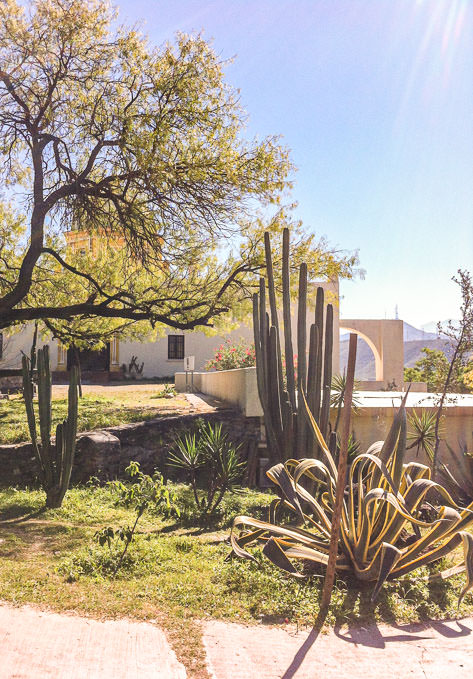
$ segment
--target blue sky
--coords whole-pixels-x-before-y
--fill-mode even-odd
[[[393,318],[396,303],[402,319],[417,325],[458,315],[459,298],[456,286],[449,280],[459,267],[473,269],[473,6],[470,0],[202,0],[118,0],[121,21],[143,21],[143,28],[154,44],[173,38],[175,31],[202,31],[223,58],[236,57],[227,70],[227,80],[241,91],[241,100],[249,114],[249,135],[281,134],[298,169],[292,196],[298,203],[297,213],[308,228],[343,249],[358,249],[366,280],[342,283],[341,313],[344,317]]]

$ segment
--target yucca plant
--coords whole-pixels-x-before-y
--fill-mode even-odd
[[[192,489],[196,506],[204,514],[209,514],[215,512],[227,491],[231,491],[243,474],[244,464],[241,460],[239,453],[240,445],[236,445],[228,438],[228,434],[224,432],[221,424],[206,423],[201,428],[198,434],[186,434],[176,439],[174,448],[168,456],[168,465],[186,472]]]
[[[419,415],[415,410],[408,418],[409,430],[407,435],[408,449],[416,448],[417,457],[421,450],[432,462],[434,453],[435,443],[436,412],[430,412],[423,409]]]
[[[473,536],[465,530],[473,521],[473,503],[466,508],[459,508],[445,488],[431,480],[430,468],[417,462],[403,463],[406,447],[406,416],[404,399],[385,441],[374,443],[366,453],[357,456],[350,466],[343,505],[338,556],[336,566],[338,572],[351,571],[359,580],[374,582],[372,598],[375,599],[386,579],[398,577],[441,558],[462,544],[467,580],[460,596],[460,602],[473,583]],[[231,535],[232,553],[236,556],[255,560],[245,547],[253,543],[263,543],[263,554],[276,565],[296,577],[305,577],[293,560],[327,565],[327,561],[338,469],[316,422],[306,406],[306,417],[324,455],[323,459],[291,459],[273,466],[266,474],[276,486],[280,497],[270,504],[268,521],[260,521],[247,516],[235,517]],[[435,518],[429,521],[421,520],[419,509],[427,495],[433,503],[443,502],[435,508]],[[303,486],[307,480],[312,487],[314,480],[324,484],[324,491],[318,499]],[[281,522],[282,511],[294,514],[294,523]]]

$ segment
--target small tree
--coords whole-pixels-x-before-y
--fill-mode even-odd
[[[440,441],[440,424],[443,409],[447,395],[455,376],[462,373],[469,359],[473,346],[473,283],[470,272],[464,270],[458,270],[458,276],[451,279],[460,287],[462,302],[460,309],[461,315],[459,323],[454,323],[450,320],[445,328],[438,323],[438,331],[446,337],[451,348],[451,358],[443,386],[437,410],[435,425],[435,443],[432,461],[432,471],[435,479],[438,466],[438,452]]]
[[[408,382],[425,382],[429,392],[436,392],[442,390],[449,370],[449,361],[444,351],[425,347],[421,350],[423,354],[422,358],[418,359],[413,367],[406,367],[404,370],[404,379]]]

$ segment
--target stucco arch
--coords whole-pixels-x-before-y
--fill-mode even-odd
[[[340,319],[340,329],[355,333],[364,339],[372,350],[375,360],[376,382],[382,383],[382,387],[386,387],[394,381],[398,388],[402,388],[403,384],[404,355],[403,336],[403,321],[399,320],[351,319]]]

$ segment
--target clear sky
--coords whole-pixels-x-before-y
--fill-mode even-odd
[[[366,269],[366,280],[341,284],[343,317],[392,318],[397,303],[400,317],[418,326],[431,321],[458,316],[459,299],[456,286],[449,280],[459,267],[473,270],[473,0],[118,0],[121,21],[144,20],[143,29],[157,45],[171,38],[176,30],[203,32],[223,58],[235,56],[235,62],[227,67],[227,80],[241,91],[241,100],[249,114],[250,135],[281,134],[298,169],[293,194],[299,205],[297,211],[307,227],[341,248],[359,250],[362,267]]]

